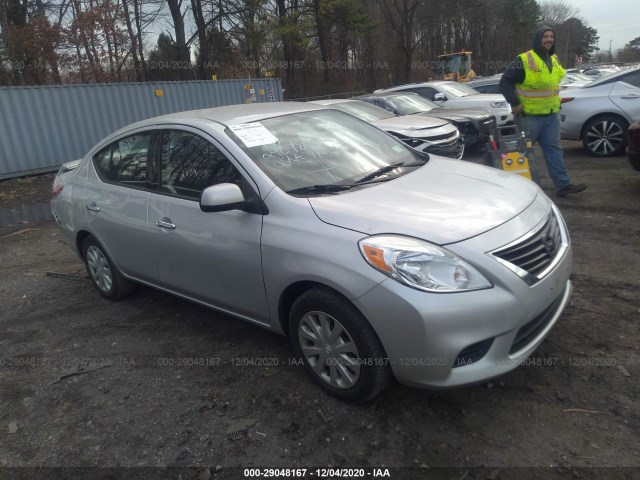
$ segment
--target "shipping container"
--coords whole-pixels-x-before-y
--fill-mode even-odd
[[[13,87],[0,87],[0,179],[56,170],[63,163],[83,157],[91,147],[108,134],[131,123],[155,116],[182,111],[245,103],[282,102],[282,90],[280,80],[276,78],[268,79],[164,82]]]

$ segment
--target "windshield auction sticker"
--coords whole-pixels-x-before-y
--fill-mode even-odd
[[[278,139],[263,125],[259,122],[242,124],[229,126],[236,136],[238,136],[246,146],[250,148],[252,147],[277,143]]]

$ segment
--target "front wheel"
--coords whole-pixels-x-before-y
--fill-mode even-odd
[[[135,290],[136,284],[122,276],[118,271],[100,243],[92,236],[88,236],[84,241],[82,250],[86,268],[92,283],[96,289],[101,295],[110,300],[117,300],[125,297],[129,295]]]
[[[371,326],[360,312],[346,299],[328,288],[315,287],[302,294],[295,302],[290,313],[289,324],[290,337],[294,351],[303,360],[305,368],[315,381],[329,393],[344,400],[357,401],[365,401],[379,394],[390,382],[392,375],[384,349]]]
[[[623,119],[614,115],[604,115],[590,120],[584,127],[582,139],[584,148],[592,155],[598,157],[604,157],[620,155],[624,152],[627,143],[626,134],[627,136],[628,123]]]

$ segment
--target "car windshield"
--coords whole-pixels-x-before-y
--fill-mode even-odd
[[[464,97],[474,95],[478,95],[481,93],[476,90],[468,86],[462,84],[454,83],[444,83],[440,85],[441,89],[451,96],[458,97]]]
[[[334,110],[316,110],[271,118],[256,122],[228,127],[235,141],[249,153],[253,160],[281,189],[287,192],[309,190],[309,194],[337,193],[343,189],[349,189],[357,182],[377,171],[381,172],[392,165],[413,164],[424,158],[394,138],[373,126],[342,112]]]
[[[435,103],[416,94],[412,95],[395,95],[387,97],[387,99],[398,113],[402,115],[407,115],[429,111],[441,108],[440,106]]]
[[[353,115],[362,120],[369,122],[394,117],[395,115],[379,107],[360,101],[350,101],[346,102],[339,102],[326,105],[329,108],[334,108]]]

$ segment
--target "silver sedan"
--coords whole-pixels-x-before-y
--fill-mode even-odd
[[[561,138],[569,140],[582,140],[585,149],[593,156],[601,157],[619,155],[624,153],[627,142],[627,131],[630,124],[640,119],[640,68],[620,72],[592,82],[582,87],[565,89],[561,91],[562,103],[560,112],[561,124]]]
[[[570,297],[571,248],[566,225],[554,204],[532,181],[492,168],[420,153],[369,124],[340,111],[307,104],[273,103],[235,106],[173,114],[136,123],[99,142],[82,160],[64,165],[54,181],[52,211],[65,239],[83,260],[95,288],[104,297],[114,301],[132,293],[138,283],[148,285],[226,313],[292,339],[293,350],[315,381],[331,394],[346,400],[365,400],[378,394],[392,379],[419,387],[454,387],[482,381],[513,370],[533,353],[557,322]]]

